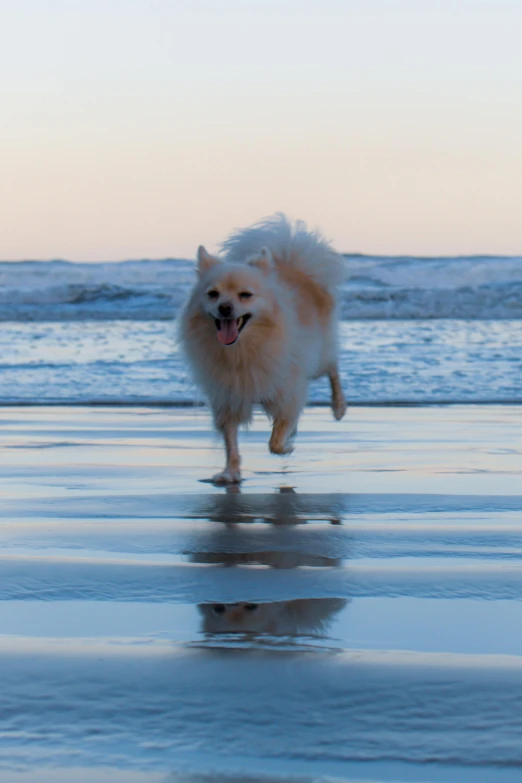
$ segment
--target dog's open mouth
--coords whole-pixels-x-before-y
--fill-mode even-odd
[[[237,319],[214,319],[217,331],[217,337],[220,343],[227,346],[234,344],[238,338],[240,333],[248,321],[251,317],[251,314],[246,314]]]

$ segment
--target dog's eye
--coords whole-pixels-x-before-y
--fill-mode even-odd
[[[208,298],[214,300],[218,298],[219,294],[220,293],[216,290],[211,290],[207,292],[207,294]]]
[[[250,299],[253,295],[252,293],[247,291],[244,291],[239,293],[239,298],[242,299]]]
[[[258,604],[252,603],[245,603],[244,607],[246,611],[251,612],[256,611],[258,608]]]

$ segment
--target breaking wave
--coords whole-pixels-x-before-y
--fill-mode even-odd
[[[522,319],[522,257],[501,257],[487,256],[430,258],[347,255],[345,259],[347,276],[341,294],[341,318],[346,319],[405,319],[448,318],[483,319]],[[97,263],[73,263],[64,261],[0,263],[0,321],[19,321],[120,320],[159,320],[174,319],[194,280],[194,262],[178,259]]]

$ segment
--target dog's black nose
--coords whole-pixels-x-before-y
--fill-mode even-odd
[[[219,305],[218,310],[220,315],[226,318],[231,316],[232,312],[232,307],[231,305],[227,303],[222,303],[224,304]]]

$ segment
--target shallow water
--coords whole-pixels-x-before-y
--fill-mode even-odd
[[[94,401],[124,403],[140,402],[181,403],[198,401],[202,398],[187,376],[185,364],[176,345],[175,324],[171,321],[104,321],[29,323],[5,322],[0,327],[0,403],[43,402],[85,403]],[[507,320],[487,321],[439,320],[371,321],[342,321],[340,363],[343,385],[350,401],[356,403],[409,402],[467,402],[522,401],[522,321]],[[310,386],[310,403],[326,402],[329,398],[327,382],[320,380]]]

